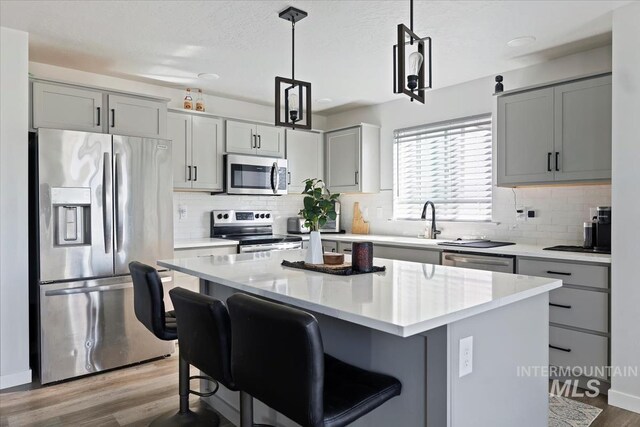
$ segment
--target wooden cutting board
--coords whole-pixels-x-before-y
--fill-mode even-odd
[[[352,224],[352,234],[369,234],[369,223],[365,222],[362,216],[362,214],[359,206],[359,202],[354,202],[354,212]]]

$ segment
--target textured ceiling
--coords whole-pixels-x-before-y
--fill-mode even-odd
[[[336,111],[350,107],[390,101],[398,96],[392,93],[392,49],[397,23],[408,23],[409,1],[329,1],[14,1],[2,0],[0,4],[0,24],[30,32],[30,59],[34,61],[176,87],[202,87],[205,92],[272,105],[275,75],[289,76],[291,68],[290,25],[276,15],[290,4],[307,11],[310,15],[296,25],[296,77],[313,83],[313,99],[332,98],[333,102],[313,104],[315,111]],[[433,38],[434,88],[442,87],[533,64],[563,54],[607,43],[611,29],[611,11],[628,1],[417,1],[415,5],[415,33]],[[507,40],[524,35],[533,35],[538,39],[533,45],[515,48],[506,47]],[[202,72],[219,73],[220,80],[206,81],[196,78]]]

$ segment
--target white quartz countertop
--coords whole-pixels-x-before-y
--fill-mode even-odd
[[[322,234],[322,239],[329,241],[341,241],[345,242],[360,241],[370,241],[376,244],[405,247],[411,247],[441,251],[448,250],[475,253],[497,254],[570,261],[574,261],[607,264],[611,264],[611,255],[589,253],[556,251],[544,250],[544,246],[518,244],[493,248],[468,248],[457,246],[442,246],[437,244],[451,239],[444,238],[435,240],[416,237],[405,236],[346,234]]]
[[[291,261],[303,260],[305,250],[289,250],[232,255],[189,258],[157,261],[161,266],[239,290],[385,332],[403,337],[407,337],[559,288],[563,285],[560,280],[393,260],[374,259],[374,265],[386,266],[386,272],[349,276],[338,276],[284,267],[280,264],[283,259]]]
[[[224,247],[235,246],[239,244],[239,242],[234,240],[223,239],[217,238],[196,238],[192,239],[178,239],[174,241],[174,249],[188,249],[192,248],[213,247]]]

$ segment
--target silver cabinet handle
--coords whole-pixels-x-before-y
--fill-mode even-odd
[[[97,121],[96,126],[100,126],[101,124],[101,107],[96,107],[97,111]]]
[[[194,169],[194,178],[193,180],[194,182],[197,181],[198,175],[197,168],[198,167],[194,165],[193,167]]]
[[[445,259],[456,262],[465,263],[473,263],[481,265],[500,266],[508,266],[511,264],[506,261],[491,260],[483,259],[475,259],[466,257],[451,255],[445,255]]]
[[[112,209],[112,180],[110,154],[108,153],[104,153],[103,160],[103,185],[102,192],[103,214],[103,225],[104,239],[105,253],[110,253],[112,246],[112,219],[111,215]]]
[[[257,148],[260,149],[261,147],[261,135],[257,135],[257,141],[258,139]]]
[[[559,164],[559,152],[555,152],[555,171],[560,171]]]
[[[112,120],[111,121],[111,126],[112,128],[115,127],[115,109],[111,109]]]
[[[251,148],[257,148],[257,136],[256,134],[252,134],[252,144]]]
[[[570,276],[573,274],[571,273],[563,272],[551,271],[547,271],[547,274],[560,275],[566,276]]]
[[[288,178],[288,185],[291,185],[291,173],[289,172],[287,172]]]
[[[355,184],[358,185],[359,183],[359,172],[357,171],[355,171]]]
[[[191,181],[192,179],[191,169],[192,167],[190,165],[186,167],[187,169],[187,181]]]

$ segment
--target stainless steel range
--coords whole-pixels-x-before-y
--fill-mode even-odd
[[[302,249],[302,238],[298,236],[273,235],[273,216],[271,211],[233,210],[213,210],[211,214],[211,237],[220,238],[239,241],[238,253],[260,252],[264,251]]]

